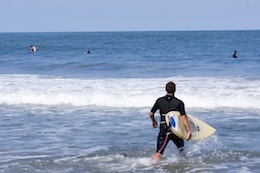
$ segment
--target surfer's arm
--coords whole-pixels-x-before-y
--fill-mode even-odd
[[[187,140],[189,140],[191,136],[191,132],[190,125],[189,124],[187,115],[182,115],[181,118],[182,116],[182,121],[185,127],[187,132],[186,139]]]
[[[157,121],[155,120],[154,113],[152,112],[150,112],[150,119],[151,117],[153,127],[156,128],[157,126]]]

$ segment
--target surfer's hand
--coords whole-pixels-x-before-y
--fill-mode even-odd
[[[191,131],[187,132],[186,139],[187,140],[189,140],[191,137],[191,132],[189,132]]]
[[[157,121],[152,121],[152,124],[155,129],[157,126]]]

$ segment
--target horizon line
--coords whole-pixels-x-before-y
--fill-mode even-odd
[[[109,33],[116,32],[207,32],[230,31],[260,31],[260,29],[224,29],[212,30],[202,29],[200,30],[110,30],[112,31],[107,30],[101,31],[103,30],[97,31],[4,31],[2,32],[0,31],[1,34],[6,33],[78,33],[99,33],[105,32]]]

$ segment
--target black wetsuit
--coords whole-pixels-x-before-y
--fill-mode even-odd
[[[173,134],[167,126],[165,120],[165,116],[168,112],[173,111],[179,111],[181,115],[186,115],[184,103],[176,97],[167,95],[163,97],[157,99],[152,109],[151,110],[152,113],[155,113],[159,108],[161,118],[160,119],[160,131],[158,135],[157,144],[157,148],[156,152],[158,152],[161,154],[163,154],[164,150],[166,147],[170,139],[171,140],[172,140],[180,151],[180,152],[184,149],[182,149],[184,146],[184,140],[180,138]]]

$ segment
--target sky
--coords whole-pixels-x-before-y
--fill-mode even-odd
[[[0,32],[74,32],[78,31],[83,32],[94,31],[179,31],[202,30],[260,30],[260,0],[0,0]]]

